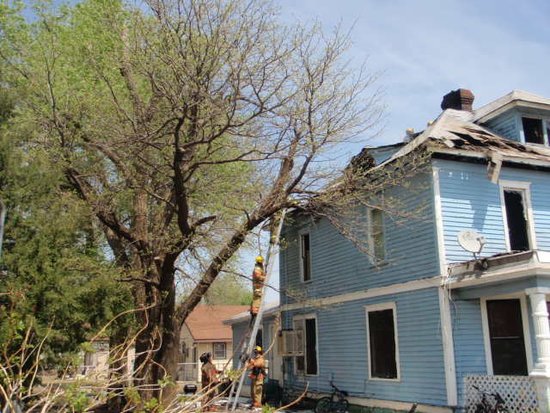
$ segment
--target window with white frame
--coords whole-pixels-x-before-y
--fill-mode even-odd
[[[523,134],[525,143],[532,143],[544,145],[550,145],[550,119],[545,119],[530,117],[522,117],[522,122]]]
[[[219,343],[213,343],[213,358],[217,360],[226,359],[226,343],[222,342],[217,342]]]
[[[486,300],[487,322],[493,374],[498,375],[528,375],[528,369],[521,304],[519,299]]]
[[[373,261],[377,262],[385,259],[385,250],[384,227],[384,215],[382,210],[378,209],[369,209],[368,213],[369,229],[369,249],[371,252]]]
[[[318,375],[317,339],[317,319],[313,314],[308,316],[303,316],[295,317],[293,322],[294,324],[294,330],[302,332],[303,340],[303,354],[295,357],[295,370],[297,374]]]
[[[523,251],[535,249],[535,243],[530,200],[529,183],[521,182],[517,182],[501,181],[501,194],[502,210],[504,219],[507,248],[512,251]]]
[[[376,379],[399,380],[399,359],[396,314],[396,308],[395,303],[386,303],[366,307],[367,319],[367,336],[369,360],[369,378]]]
[[[307,231],[300,234],[300,264],[301,278],[303,282],[307,282],[311,280],[311,248],[310,235]]]

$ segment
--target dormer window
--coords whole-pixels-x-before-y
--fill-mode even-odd
[[[548,145],[548,141],[550,125],[550,121],[548,120],[533,118],[526,117],[522,117],[522,121],[523,131],[525,143],[532,143],[544,145]]]

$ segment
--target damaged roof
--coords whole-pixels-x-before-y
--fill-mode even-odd
[[[493,159],[497,157],[505,161],[524,163],[536,163],[550,167],[550,148],[537,145],[526,145],[500,136],[486,128],[474,123],[474,114],[465,110],[445,109],[432,125],[409,142],[386,161],[377,166],[378,168],[406,155],[420,147],[424,147],[435,153],[442,153]]]

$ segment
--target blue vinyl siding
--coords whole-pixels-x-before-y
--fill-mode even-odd
[[[486,243],[481,256],[490,256],[506,250],[502,214],[500,203],[500,192],[499,185],[491,183],[487,176],[485,165],[473,164],[462,162],[435,160],[434,164],[439,170],[440,191],[446,256],[448,262],[458,262],[467,261],[473,258],[471,253],[461,248],[457,240],[458,233],[463,230],[474,230],[485,236]]]
[[[309,383],[309,391],[330,392],[329,380],[333,379],[337,386],[349,392],[352,396],[411,402],[419,401],[435,405],[446,405],[446,397],[444,363],[439,316],[438,289],[433,287],[424,290],[349,302],[317,309],[303,309],[302,314],[317,314],[319,374],[315,376],[292,376],[291,385],[302,388],[306,379]],[[375,304],[391,302],[396,303],[398,346],[400,361],[400,381],[369,380],[366,317],[365,306]],[[293,311],[292,316],[300,313]]]
[[[384,231],[386,259],[380,266],[373,265],[369,256],[343,235],[325,218],[314,221],[309,218],[294,218],[293,223],[286,226],[283,234],[286,247],[281,252],[280,277],[281,289],[281,303],[293,302],[293,297],[322,297],[396,284],[421,278],[437,276],[439,272],[436,233],[433,209],[431,175],[422,175],[406,190],[399,190],[401,213],[406,214],[406,218],[384,213]],[[311,251],[312,281],[305,283],[300,281],[300,262],[298,242],[299,231],[305,229],[310,232]],[[366,218],[361,217],[358,224],[367,225]]]
[[[464,401],[464,378],[466,375],[487,374],[485,353],[480,305],[480,299],[466,300],[457,300],[453,301],[451,306],[456,369],[459,405],[463,405]]]
[[[461,230],[473,229],[485,236],[486,243],[481,256],[489,256],[499,253],[506,252],[506,245],[499,184],[492,184],[487,176],[486,165],[462,162],[436,160],[433,164],[439,168],[439,175],[445,244],[446,254],[448,262],[459,262],[472,259],[472,254],[465,251],[458,244],[457,235]],[[550,250],[550,173],[503,167],[499,180],[529,182],[537,246],[541,250]]]
[[[546,172],[528,171],[523,170],[510,173],[506,170],[503,174],[503,179],[516,180],[531,182],[530,193],[531,191],[531,200],[533,212],[533,218],[535,225],[535,230],[537,245],[537,249],[541,250],[550,251],[550,173]]]
[[[499,135],[516,141],[520,141],[520,132],[518,123],[520,119],[516,111],[510,111],[496,117],[488,121],[485,125],[487,127]]]
[[[240,354],[236,353],[240,351],[242,344],[242,340],[246,333],[249,327],[249,322],[245,320],[245,322],[233,324],[232,327],[232,334],[233,350],[235,354],[233,356],[233,369],[237,369],[239,361]]]

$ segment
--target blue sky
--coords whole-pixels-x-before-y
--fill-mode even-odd
[[[550,98],[550,83],[547,78],[550,71],[550,2],[546,0],[437,0],[277,0],[284,19],[306,22],[318,19],[327,31],[339,22],[351,30],[353,46],[348,55],[359,64],[366,60],[370,70],[381,73],[378,85],[385,92],[384,101],[387,107],[384,131],[376,138],[364,143],[373,145],[394,143],[402,139],[407,128],[411,127],[418,131],[424,129],[427,121],[432,120],[439,114],[442,95],[461,87],[472,90],[476,97],[473,107],[479,107],[515,89],[525,90]],[[350,155],[363,145],[350,146]]]

